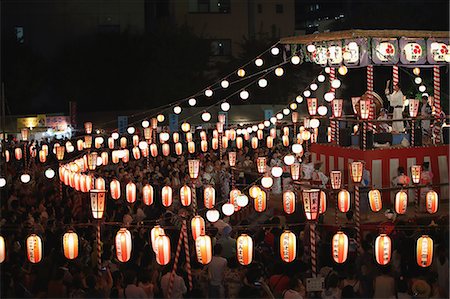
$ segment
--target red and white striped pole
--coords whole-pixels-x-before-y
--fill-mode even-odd
[[[367,90],[369,91],[368,96],[369,99],[371,104],[370,107],[369,114],[369,118],[368,129],[373,132],[375,133],[376,130],[371,121],[375,118],[375,109],[373,99],[373,93],[374,89],[373,82],[374,79],[373,74],[373,65],[368,65],[367,68]]]
[[[176,270],[177,270],[177,266],[181,250],[182,243],[183,239],[183,234],[181,231],[180,234],[179,240],[177,246],[174,262],[173,267],[173,269],[170,276],[168,294],[168,298],[172,297],[171,296],[174,282]]]
[[[310,231],[310,248],[311,260],[311,264],[312,276],[315,277],[317,276],[317,261],[316,242],[316,230],[315,232],[316,224],[313,222],[312,221],[309,225]]]
[[[189,286],[189,290],[192,290],[193,288],[192,278],[191,265],[190,259],[189,242],[187,234],[187,230],[186,219],[183,220],[182,228],[182,232],[184,240],[184,244],[186,259],[186,269],[188,277]]]
[[[101,254],[102,247],[101,244],[101,227],[100,220],[98,220],[97,223],[96,232],[97,250],[97,266],[99,271],[100,271],[102,267]]]
[[[332,115],[331,117],[330,125],[331,129],[331,143],[336,143],[337,141],[336,134],[337,128],[337,121],[333,120],[334,117]],[[329,78],[330,86],[330,92],[334,94],[336,89],[332,86],[333,79],[334,81],[336,77],[335,68],[330,68]],[[333,104],[331,103],[329,104],[331,104],[330,106]]]
[[[359,247],[361,245],[360,226],[360,193],[359,186],[357,185],[355,185],[355,221],[356,237],[356,241]]]
[[[399,81],[399,70],[398,65],[393,65],[393,85],[398,85]]]
[[[439,121],[441,112],[440,93],[440,71],[439,66],[434,65],[433,70],[433,76],[434,98],[434,103],[433,103],[435,110],[435,116],[436,122]],[[437,122],[433,129],[435,137],[435,144],[439,144],[441,142],[440,129],[440,124],[438,123]]]

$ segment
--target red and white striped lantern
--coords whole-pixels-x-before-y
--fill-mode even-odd
[[[426,193],[426,208],[428,213],[432,214],[436,213],[438,209],[439,199],[437,192],[433,191],[435,190],[431,190]]]
[[[211,186],[209,186],[204,189],[204,204],[207,209],[211,209],[214,208],[215,202],[215,189]]]
[[[382,204],[381,193],[380,191],[376,189],[373,189],[369,191],[368,195],[369,203],[370,207],[373,212],[379,212],[382,208]]]
[[[127,202],[132,203],[134,203],[136,200],[136,186],[133,182],[129,182],[126,186],[126,198]]]
[[[5,241],[3,237],[4,236],[0,236],[0,264],[4,262],[6,257],[6,250]]]
[[[150,232],[150,239],[153,251],[156,253],[157,247],[156,239],[161,235],[165,235],[165,231],[164,230],[161,226],[157,225],[153,227]]]
[[[184,186],[180,188],[180,201],[183,206],[188,206],[191,204],[191,200],[192,196],[191,188],[186,185],[184,185]]]
[[[28,261],[32,263],[38,263],[42,260],[43,250],[42,242],[41,237],[35,234],[31,234],[27,239],[26,244]]]
[[[405,191],[401,190],[395,195],[395,212],[398,214],[405,214],[407,209],[408,197],[407,193]]]
[[[210,237],[206,235],[202,235],[195,239],[195,245],[197,258],[198,262],[204,265],[208,264],[211,262],[212,258],[212,244],[211,239]]]
[[[333,236],[332,241],[332,252],[333,260],[337,263],[343,263],[347,260],[349,243],[347,235],[341,231],[339,231]]]
[[[159,235],[156,239],[156,250],[155,252],[156,256],[156,260],[158,264],[163,266],[168,264],[170,262],[171,254],[171,249],[170,240],[168,236],[164,235]]]
[[[78,256],[78,248],[79,246],[78,235],[74,232],[70,230],[64,234],[63,237],[63,246],[64,256],[68,259],[72,260],[77,258]]]
[[[432,264],[433,258],[433,241],[430,237],[426,235],[422,235],[417,241],[416,249],[416,253],[417,263],[420,267],[428,267]]]
[[[151,205],[153,204],[154,196],[154,190],[152,186],[148,184],[146,184],[143,188],[142,193],[143,191],[143,201],[145,205]]]
[[[280,239],[280,254],[281,258],[284,262],[289,263],[293,261],[296,257],[296,242],[297,242],[295,234],[288,230],[286,230],[281,234]]]
[[[205,221],[202,217],[197,215],[198,216],[193,217],[191,221],[191,228],[193,239],[195,240],[200,236],[206,235],[205,234]]]
[[[292,191],[285,191],[283,194],[283,206],[285,213],[290,214],[294,213],[295,212],[296,200],[295,193]]]
[[[263,212],[266,210],[267,204],[267,193],[263,190],[262,189],[254,199],[254,208],[256,212]]]
[[[244,266],[245,266],[249,265],[252,261],[253,255],[253,241],[251,237],[246,234],[242,234],[237,238],[236,243],[236,249],[237,259],[240,264]]]
[[[343,189],[338,193],[338,208],[340,212],[345,213],[349,211],[351,203],[350,193],[347,190]]]
[[[121,194],[120,186],[120,182],[118,180],[114,179],[110,182],[110,193],[112,198],[116,200],[120,198]]]
[[[121,228],[117,233],[115,238],[116,254],[117,259],[121,262],[127,262],[131,258],[132,242],[131,233],[125,228]]]
[[[162,202],[163,206],[167,207],[171,206],[173,201],[172,194],[172,188],[169,186],[164,186],[161,193],[162,195]]]
[[[375,256],[377,263],[381,265],[385,265],[389,263],[391,258],[391,248],[392,246],[390,237],[385,234],[381,234],[376,238],[375,242],[375,246],[374,248],[375,252]]]

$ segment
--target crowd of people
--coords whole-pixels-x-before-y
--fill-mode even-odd
[[[329,242],[338,228],[323,222],[323,217],[317,226],[318,276],[324,279],[323,291],[308,291],[308,279],[312,276],[310,262],[309,226],[301,209],[297,209],[294,214],[288,215],[270,205],[264,213],[253,212],[243,219],[232,216],[207,225],[206,232],[212,239],[214,256],[208,265],[198,264],[192,240],[190,245],[193,286],[190,290],[185,256],[182,250],[170,297],[169,288],[173,265],[173,251],[171,262],[165,266],[157,265],[150,241],[149,231],[157,223],[164,227],[175,251],[181,226],[178,214],[182,207],[177,197],[179,187],[187,183],[192,184],[187,167],[188,155],[159,157],[102,166],[94,173],[108,182],[115,178],[124,186],[131,180],[137,185],[138,200],[133,204],[127,203],[122,192],[122,198],[116,201],[108,197],[105,215],[101,229],[101,269],[98,268],[95,223],[92,219],[88,195],[63,186],[61,198],[58,178],[48,179],[44,176],[45,166],[39,163],[28,163],[32,181],[23,185],[18,178],[24,162],[14,161],[8,163],[6,177],[8,185],[0,191],[2,196],[1,233],[6,242],[7,258],[0,266],[2,279],[1,297],[34,298],[274,298],[441,298],[448,297],[448,214],[440,218],[422,218],[396,221],[391,233],[393,243],[392,260],[389,266],[378,266],[374,259],[373,250],[376,231],[365,231],[361,246],[356,245],[355,224],[351,211],[346,215],[347,222],[340,224],[350,239],[348,262],[340,265],[333,262]],[[237,152],[236,168],[230,169],[226,153],[221,160],[217,151],[194,154],[201,162],[200,178],[195,181],[197,192],[197,211],[204,217],[203,188],[210,185],[216,189],[216,205],[227,200],[232,186],[243,188],[257,179],[256,160],[258,156],[267,156],[269,166],[283,166],[282,158],[287,150],[279,145],[272,149],[260,148],[255,150],[247,146]],[[415,261],[415,240],[424,233],[432,236],[436,246],[433,263],[430,268],[420,268]],[[115,257],[114,235],[121,226],[127,227],[132,233],[133,246],[131,260],[126,263],[119,262]],[[288,227],[297,237],[297,258],[291,263],[282,262],[279,252],[281,232]],[[253,262],[248,266],[241,266],[236,259],[236,237],[243,233],[252,236],[254,244]],[[328,184],[328,177],[320,169],[320,164],[311,162],[308,152],[304,154],[302,163],[303,179],[324,187]],[[27,261],[25,240],[31,232],[42,236],[44,259],[35,265]],[[62,236],[67,229],[74,229],[79,235],[79,257],[72,261],[67,260],[62,253]],[[275,180],[271,192],[273,200],[279,199],[282,191],[293,187],[287,172],[283,177]],[[163,207],[160,200],[160,190],[166,184],[174,189],[174,202],[170,208]],[[155,201],[150,207],[140,201],[143,186],[149,182],[155,189]],[[365,172],[365,177],[370,185],[370,175]]]

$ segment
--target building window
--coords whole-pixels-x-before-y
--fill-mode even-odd
[[[16,41],[19,43],[24,43],[24,31],[23,27],[15,27],[15,31]]]
[[[189,0],[189,12],[192,13],[230,13],[231,5],[231,0]]]
[[[283,5],[281,4],[276,4],[276,13],[278,14],[282,14],[283,12]]]
[[[258,3],[257,8],[258,13],[262,13],[262,4],[259,4]]]
[[[211,56],[231,56],[231,40],[229,39],[222,39],[218,40],[211,40],[210,43],[210,50]]]

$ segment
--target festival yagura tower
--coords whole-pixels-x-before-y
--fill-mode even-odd
[[[441,69],[450,63],[449,42],[449,32],[396,30],[350,30],[284,38],[279,41],[292,51],[303,53],[304,59],[327,68],[331,83],[337,76],[336,69],[343,66],[347,68],[366,68],[367,92],[361,97],[351,97],[354,115],[342,115],[344,101],[337,99],[330,101],[331,113],[328,144],[314,143],[311,148],[313,161],[322,161],[325,167],[324,172],[328,173],[333,170],[341,170],[346,175],[346,179],[351,185],[351,179],[347,170],[349,163],[355,160],[365,161],[366,167],[371,173],[372,185],[376,188],[389,187],[391,181],[397,174],[398,167],[403,166],[411,177],[410,169],[412,165],[421,164],[426,161],[430,162],[430,169],[434,174],[434,183],[448,183],[449,178],[448,167],[448,145],[443,145],[443,134],[448,134],[446,122],[441,110]],[[392,66],[392,83],[399,83],[399,69],[417,75],[421,68],[433,68],[433,97],[430,97],[433,114],[432,124],[433,144],[429,146],[415,146],[419,143],[413,129],[409,134],[393,135],[392,139],[409,138],[409,147],[396,145],[375,149],[368,145],[368,135],[377,134],[377,114],[383,106],[383,100],[374,90],[374,77],[376,77],[376,66]],[[360,149],[342,146],[339,125],[345,122],[358,123],[362,128]],[[405,111],[409,111],[409,117],[402,120],[413,124],[420,121],[419,100],[410,99],[409,107],[405,107]],[[448,198],[448,186],[441,187],[441,197]],[[317,108],[318,100],[308,102],[308,108]],[[331,85],[330,92],[335,94],[335,90]],[[423,87],[419,87],[419,92],[423,92]]]

